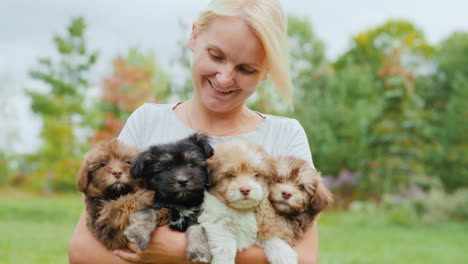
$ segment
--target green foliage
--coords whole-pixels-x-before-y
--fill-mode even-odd
[[[343,168],[352,171],[360,171],[364,164],[362,158],[366,152],[367,142],[367,128],[370,120],[375,117],[380,108],[380,104],[377,97],[378,87],[375,87],[373,73],[366,67],[349,67],[339,72],[331,73],[321,76],[322,85],[309,90],[301,98],[300,103],[296,104],[296,110],[293,116],[299,120],[307,132],[310,146],[313,151],[315,165],[325,174],[337,175]]]
[[[369,163],[363,175],[370,188],[384,193],[409,187],[414,178],[425,174],[422,158],[427,148],[428,136],[426,132],[427,125],[425,121],[423,102],[416,92],[414,85],[414,76],[409,72],[405,71],[400,62],[400,51],[395,50],[394,54],[389,57],[379,72],[383,87],[381,97],[382,107],[376,118],[372,120],[369,126],[369,134],[367,159]]]
[[[425,90],[424,99],[428,102],[427,110],[431,115],[429,120],[431,125],[430,132],[434,142],[430,152],[425,156],[426,162],[431,174],[440,178],[447,189],[453,190],[462,186],[468,186],[468,133],[468,107],[466,103],[468,100],[468,33],[456,32],[440,43],[437,47],[434,59],[437,64],[437,70],[432,74],[421,81],[425,86]]]
[[[351,49],[343,54],[334,64],[337,69],[341,69],[347,65],[367,65],[375,70],[379,69],[384,60],[391,54],[392,50],[396,48],[403,49],[409,53],[417,57],[429,57],[434,50],[426,41],[423,31],[417,28],[411,22],[404,20],[390,20],[385,23],[374,28],[359,33],[353,37]]]
[[[11,175],[12,171],[11,167],[10,169],[9,159],[5,153],[4,152],[0,152],[0,186],[2,186],[6,184]]]
[[[33,179],[42,179],[44,184],[50,181],[55,183],[51,185],[52,189],[59,185],[59,189],[63,189],[60,181],[56,182],[56,175],[68,178],[69,182],[74,181],[75,173],[60,165],[70,159],[75,159],[83,153],[80,147],[84,140],[76,137],[77,130],[84,127],[81,123],[87,111],[85,107],[85,92],[89,85],[88,76],[91,69],[97,58],[97,52],[88,52],[84,34],[86,26],[83,17],[73,18],[68,28],[68,34],[64,36],[54,36],[54,42],[59,55],[57,62],[49,58],[39,59],[39,66],[29,73],[31,77],[42,82],[47,88],[47,92],[41,92],[29,89],[25,92],[31,99],[33,112],[42,118],[43,124],[41,133],[42,145],[37,152],[29,157],[33,171],[29,176]]]

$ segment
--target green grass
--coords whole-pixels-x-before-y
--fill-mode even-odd
[[[464,252],[468,247],[468,223],[447,222],[429,225],[406,227],[389,224],[386,217],[378,214],[370,215],[359,213],[327,212],[320,218],[320,264],[365,264],[369,263],[388,264],[402,263],[407,264],[466,263],[467,258]],[[29,263],[40,264],[67,263],[67,246],[75,224],[83,207],[81,196],[62,196],[48,197],[28,195],[8,192],[0,195],[0,264],[13,263]]]
[[[328,212],[321,217],[319,222],[320,238],[320,263],[329,264],[372,264],[377,263],[381,264],[392,263],[416,264],[467,263],[466,251],[468,247],[468,223],[454,222],[446,222],[434,224],[416,225],[406,227],[389,223],[388,219],[383,215],[377,213],[371,214],[356,213]]]
[[[79,215],[83,207],[81,196],[71,196],[48,197],[11,193],[0,194],[0,264],[12,263],[51,264],[61,264],[68,263],[67,252],[68,243]]]

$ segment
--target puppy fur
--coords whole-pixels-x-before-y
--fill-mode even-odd
[[[243,140],[235,140],[230,142],[218,145],[215,150],[215,154],[207,161],[212,185],[207,193],[202,207],[203,211],[198,220],[203,228],[193,227],[188,231],[188,245],[186,251],[188,259],[192,261],[209,261],[212,256],[211,263],[234,264],[237,250],[242,250],[258,243],[257,238],[258,228],[254,210],[268,198],[268,187],[271,180],[271,175],[275,172],[274,159],[259,145]],[[274,239],[264,244],[270,263],[297,263],[297,254],[283,241],[279,239]],[[271,244],[270,250],[275,250],[279,252],[280,257],[271,259],[267,247]],[[207,236],[208,247],[204,243],[204,236]],[[274,208],[269,209],[274,213]],[[209,252],[204,252],[209,247]]]
[[[120,142],[116,139],[112,139],[108,141],[100,142],[85,155],[84,160],[78,175],[77,187],[80,192],[84,193],[86,208],[88,216],[87,221],[87,226],[93,235],[107,248],[112,249],[126,247],[128,241],[123,232],[128,224],[128,218],[131,213],[151,204],[153,197],[153,192],[139,189],[138,184],[130,175],[130,169],[132,164],[136,158],[138,153],[137,149],[126,145]]]
[[[129,239],[133,243],[141,250],[146,249],[151,233],[156,226],[167,224],[174,230],[185,232],[189,226],[197,223],[197,218],[200,213],[200,207],[204,198],[204,191],[209,184],[209,180],[206,160],[213,155],[213,149],[208,141],[208,136],[198,133],[173,143],[153,146],[146,151],[141,153],[131,170],[133,178],[141,179],[144,187],[155,192],[155,197],[152,205],[136,212],[130,216],[130,224],[125,233]],[[156,218],[164,208],[168,214],[168,222],[161,222]]]
[[[273,236],[281,238],[289,244],[293,246],[303,237],[304,233],[310,226],[319,213],[331,204],[333,200],[332,195],[323,183],[319,172],[312,168],[307,161],[291,156],[281,157],[276,159],[276,167],[277,171],[269,188],[269,200],[272,206],[276,211],[276,216],[266,215],[270,213],[270,210],[260,210],[257,219],[259,222],[260,236],[272,237]],[[264,206],[268,207],[269,206],[266,202]]]

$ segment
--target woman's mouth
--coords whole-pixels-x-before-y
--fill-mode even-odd
[[[215,86],[216,85],[213,85],[211,81],[207,79],[213,91],[217,94],[223,95],[227,95],[232,93],[236,90],[235,89],[231,90],[227,89],[229,90],[224,90]]]

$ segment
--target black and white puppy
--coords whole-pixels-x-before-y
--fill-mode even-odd
[[[141,179],[143,187],[155,192],[153,204],[130,215],[129,224],[125,232],[128,239],[140,250],[146,249],[152,232],[156,226],[167,224],[174,230],[185,232],[189,226],[197,223],[197,219],[200,213],[200,207],[204,198],[204,192],[209,183],[206,160],[213,155],[213,149],[209,143],[206,135],[199,133],[195,133],[186,138],[173,143],[152,146],[146,151],[139,155],[131,170],[131,175],[137,179]],[[160,220],[167,219],[167,223]]]

